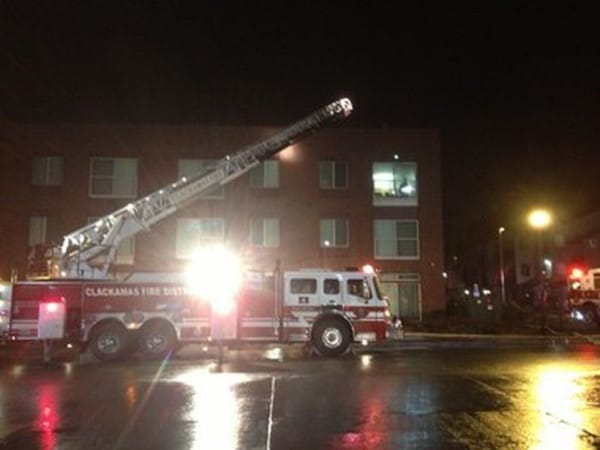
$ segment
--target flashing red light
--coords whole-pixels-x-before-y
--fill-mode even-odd
[[[375,273],[374,267],[369,264],[367,264],[362,267],[362,271],[365,273],[371,274]]]
[[[570,279],[580,279],[583,277],[584,273],[583,269],[582,269],[578,267],[572,267],[569,274]]]

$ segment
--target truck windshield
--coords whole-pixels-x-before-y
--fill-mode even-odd
[[[386,296],[384,295],[382,290],[380,284],[378,277],[374,276],[373,277],[373,283],[375,288],[376,296],[378,299],[385,300],[386,298]]]

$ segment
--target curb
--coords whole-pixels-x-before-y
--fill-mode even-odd
[[[466,346],[473,345],[500,345],[523,344],[527,343],[536,344],[547,344],[556,345],[557,343],[572,344],[585,344],[600,345],[600,334],[589,335],[585,335],[578,333],[573,333],[569,334],[556,332],[548,328],[549,335],[509,334],[483,334],[461,333],[404,332],[404,339],[389,341],[379,345],[375,344],[372,348],[382,347],[383,348],[400,348],[404,345],[408,347],[421,344],[442,345]]]

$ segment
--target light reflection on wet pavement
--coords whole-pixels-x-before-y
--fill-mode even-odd
[[[584,345],[570,348],[525,350],[484,348],[362,354],[339,359],[317,359],[277,352],[277,358],[250,352],[230,352],[222,367],[209,358],[196,358],[194,354],[181,355],[166,363],[135,361],[113,364],[62,362],[47,366],[34,362],[0,366],[0,448],[85,449],[121,448],[126,449],[411,449],[577,449],[600,448],[600,352],[596,347]]]

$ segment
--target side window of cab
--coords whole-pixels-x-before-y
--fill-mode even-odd
[[[324,280],[323,285],[323,292],[330,295],[339,294],[340,290],[340,283],[338,279],[330,278],[328,278]]]
[[[366,280],[362,279],[348,279],[347,282],[347,290],[348,294],[360,297],[366,299],[372,299],[372,294],[369,285]]]
[[[315,294],[317,290],[317,280],[313,278],[295,278],[290,280],[290,292],[293,294]]]

